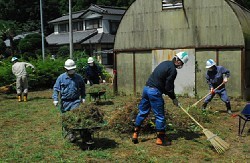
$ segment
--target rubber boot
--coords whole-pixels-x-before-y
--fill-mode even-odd
[[[27,102],[27,94],[24,94],[23,98],[24,102]]]
[[[18,95],[17,98],[18,98],[18,102],[21,102],[22,100],[22,99],[21,95]]]
[[[156,143],[158,145],[166,146],[171,145],[171,143],[169,140],[168,142],[165,134],[165,132],[157,132],[157,136]]]
[[[139,143],[138,139],[140,128],[141,127],[136,127],[135,126],[134,131],[132,138],[132,142],[135,144]]]
[[[227,112],[228,114],[232,114],[230,102],[226,102],[225,105],[226,103]]]
[[[207,103],[203,103],[202,107],[202,111],[206,111]]]

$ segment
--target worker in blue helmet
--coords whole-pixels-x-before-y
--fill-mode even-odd
[[[208,103],[212,100],[216,93],[217,94],[218,94],[223,102],[225,103],[227,109],[227,113],[232,115],[230,100],[227,94],[227,91],[225,86],[230,76],[230,71],[224,67],[222,66],[216,66],[216,62],[212,59],[208,59],[206,63],[206,66],[205,66],[207,70],[206,75],[206,80],[208,84],[209,88],[209,89],[211,93],[206,97],[202,106],[202,110],[205,111]],[[216,90],[214,89],[217,88]]]
[[[12,72],[16,77],[16,89],[18,100],[18,102],[24,101],[25,102],[27,101],[28,91],[28,72],[26,70],[27,67],[31,67],[33,70],[34,72],[35,68],[32,64],[25,62],[20,62],[18,58],[13,56],[11,60],[13,64],[12,67]],[[23,95],[23,99],[22,97]]]

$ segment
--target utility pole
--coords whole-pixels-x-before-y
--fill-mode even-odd
[[[40,12],[41,26],[41,30],[42,44],[42,52],[43,62],[45,59],[45,55],[44,40],[44,31],[43,27],[44,29],[43,24],[43,5],[42,0],[40,0]]]
[[[71,0],[69,0],[69,36],[70,50],[70,58],[73,59],[73,40],[72,25],[72,13],[71,8],[72,10],[71,4]]]

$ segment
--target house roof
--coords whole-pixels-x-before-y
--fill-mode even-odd
[[[50,21],[47,23],[53,23],[65,21],[69,20],[69,14],[63,16]],[[80,11],[72,13],[72,19],[76,19],[80,18],[81,14],[82,16],[83,14],[86,10],[81,10],[83,11]]]
[[[54,33],[50,34],[50,35],[46,37],[46,41],[47,41],[49,45],[60,45],[69,44],[69,33],[63,33],[57,34]],[[99,32],[96,29],[94,30],[81,31],[75,32],[73,34],[73,43],[80,43],[85,40],[92,36],[97,34]]]
[[[94,11],[102,14],[119,15],[123,15],[125,13],[126,9],[115,7],[108,6],[104,6],[98,5],[100,6],[93,4],[85,11],[92,10],[90,11]]]
[[[114,41],[115,35],[110,34],[106,33],[99,33],[95,35],[94,36],[89,38],[81,43],[84,44],[88,44],[92,43],[90,44],[105,43],[114,43]]]
[[[126,9],[114,7],[108,6],[101,6],[93,4],[91,4],[91,6],[86,10],[84,10],[72,13],[72,19],[78,19],[83,15],[89,11],[97,12],[97,13],[101,14],[118,15],[123,15],[125,13]],[[69,20],[69,14],[65,15],[56,19],[50,21],[47,23],[56,23]]]

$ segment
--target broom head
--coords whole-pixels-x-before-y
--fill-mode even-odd
[[[216,135],[212,133],[212,132],[207,129],[203,129],[203,133],[206,135],[208,142],[209,140],[218,153],[224,153],[228,148],[229,150],[229,144]]]
[[[11,89],[10,86],[4,86],[0,87],[0,93],[9,93]]]

